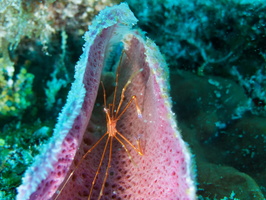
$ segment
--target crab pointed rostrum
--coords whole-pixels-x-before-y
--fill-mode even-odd
[[[26,172],[24,176],[22,185],[18,188],[17,200],[45,200],[57,198],[61,200],[76,199],[87,200],[91,189],[93,180],[100,161],[106,140],[102,140],[84,159],[81,158],[106,131],[106,120],[104,110],[103,92],[100,86],[101,79],[106,90],[107,108],[115,115],[120,99],[124,96],[120,109],[120,113],[133,95],[137,97],[140,112],[137,112],[134,102],[129,106],[117,122],[116,129],[135,146],[142,148],[143,155],[139,155],[128,143],[124,142],[128,151],[114,138],[112,148],[112,158],[106,181],[103,183],[107,167],[109,153],[106,153],[96,181],[93,187],[91,199],[97,199],[104,183],[104,188],[101,199],[140,199],[191,200],[196,199],[195,188],[191,163],[191,156],[185,143],[182,139],[177,127],[174,115],[171,110],[171,101],[168,95],[169,87],[168,69],[165,62],[156,45],[149,39],[145,39],[140,31],[131,28],[137,21],[127,4],[123,3],[119,5],[107,8],[98,15],[89,27],[89,31],[85,35],[85,43],[81,57],[75,68],[75,79],[67,98],[67,102],[59,116],[53,136]],[[77,164],[82,161],[66,184],[62,187]],[[114,94],[115,84],[118,90]],[[123,87],[126,91],[121,96]],[[134,75],[130,83],[127,81]]]

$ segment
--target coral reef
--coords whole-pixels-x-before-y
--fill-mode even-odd
[[[195,164],[198,168],[198,199],[265,199],[266,191],[265,180],[266,176],[264,155],[265,155],[265,16],[266,5],[264,0],[191,0],[187,1],[155,0],[127,0],[129,6],[139,20],[138,24],[160,48],[170,66],[171,92],[179,129],[195,155]],[[9,94],[1,97],[0,138],[0,199],[15,199],[16,189],[21,183],[21,177],[24,171],[32,162],[32,158],[37,154],[42,144],[46,142],[51,131],[32,138],[32,134],[43,127],[53,128],[58,114],[65,102],[67,93],[73,80],[74,66],[82,50],[82,36],[91,20],[106,5],[114,5],[117,1],[72,0],[67,2],[61,0],[55,1],[51,0],[41,1],[1,0],[0,5],[0,82],[1,86],[0,94]],[[239,183],[227,184],[227,180],[235,178],[242,181],[241,188],[243,193],[234,186]],[[106,81],[106,85],[112,85],[112,81]],[[27,159],[23,161],[21,151]],[[220,174],[221,180],[217,178],[216,173]],[[25,79],[21,82],[18,77]],[[103,101],[98,101],[100,106]],[[207,174],[204,168],[209,170]]]
[[[1,113],[6,116],[22,116],[24,110],[30,106],[36,106],[32,100],[33,92],[36,96],[40,96],[40,90],[45,90],[46,98],[45,104],[47,105],[48,110],[52,108],[55,102],[55,98],[60,90],[62,90],[72,81],[68,78],[69,72],[65,69],[69,61],[66,57],[67,51],[67,35],[70,31],[73,38],[80,37],[86,30],[88,24],[94,15],[107,5],[111,5],[115,2],[105,1],[97,1],[73,0],[69,2],[49,0],[36,2],[37,1],[4,0],[0,2],[0,19],[1,23],[0,28],[0,62],[1,106]],[[62,41],[55,47],[51,46],[55,40],[54,36],[61,32]],[[40,86],[39,81],[42,79],[48,79],[38,89],[38,91],[31,91],[33,87]],[[45,65],[44,60],[49,60],[49,67]],[[38,66],[46,69],[37,71]],[[33,83],[33,75],[37,80]],[[20,82],[26,81],[22,86]],[[59,52],[57,48],[61,45]],[[52,69],[55,71],[50,75]],[[15,79],[21,79],[16,82]],[[41,91],[41,97],[44,91]]]
[[[244,0],[224,0],[220,1],[214,0],[167,1],[155,0],[147,0],[141,1],[129,0],[127,1],[132,8],[137,17],[141,19],[140,26],[143,30],[147,31],[150,37],[161,47],[161,51],[165,54],[168,64],[173,68],[183,69],[193,71],[200,75],[209,74],[224,76],[231,72],[232,66],[236,66],[242,72],[249,75],[265,63],[264,58],[259,54],[263,52],[265,44],[265,14],[265,3],[262,1]]]

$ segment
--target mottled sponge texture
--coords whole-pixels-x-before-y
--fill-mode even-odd
[[[89,28],[90,30],[85,36],[86,43],[84,47],[84,52],[76,67],[75,81],[69,94],[67,103],[62,112],[55,130],[55,134],[42,155],[38,157],[38,163],[33,165],[27,172],[22,185],[18,188],[19,194],[17,199],[54,199],[60,190],[59,200],[87,199],[100,161],[107,137],[83,159],[83,156],[98,140],[106,131],[106,117],[103,111],[103,90],[99,87],[101,79],[105,88],[107,100],[107,106],[113,103],[114,93],[114,87],[117,83],[117,89],[115,109],[118,105],[123,87],[125,91],[125,95],[120,112],[124,109],[134,94],[137,98],[142,117],[138,116],[134,101],[117,122],[117,130],[135,146],[138,147],[138,140],[143,153],[142,157],[124,140],[125,148],[114,138],[111,155],[111,166],[108,172],[108,177],[105,183],[104,179],[108,161],[109,145],[97,179],[93,187],[91,199],[98,199],[102,185],[105,185],[101,199],[143,199],[190,200],[195,199],[195,188],[191,170],[190,155],[187,148],[178,131],[174,116],[171,110],[171,102],[168,96],[169,85],[168,81],[168,69],[156,45],[150,39],[144,40],[141,32],[130,28],[137,20],[126,4],[124,3],[101,12]],[[71,178],[62,189],[64,183],[80,161],[82,161]],[[118,74],[118,82],[115,81],[116,73]],[[132,81],[125,88],[128,80]]]

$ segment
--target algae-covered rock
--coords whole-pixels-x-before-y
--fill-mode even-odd
[[[265,152],[265,144],[266,122],[264,117],[253,116],[250,112],[251,110],[250,101],[246,94],[244,89],[235,82],[229,79],[215,76],[198,76],[190,72],[182,71],[177,71],[171,74],[172,82],[172,96],[175,103],[174,109],[176,111],[180,126],[185,139],[189,144],[196,156],[196,162],[199,186],[198,193],[202,199],[235,199],[264,199],[263,194],[265,191],[265,182],[263,176],[266,163],[264,158]]]
[[[199,183],[198,190],[198,194],[204,199],[222,199],[225,197],[230,197],[230,196],[234,199],[245,200],[243,199],[254,200],[263,200],[265,199],[259,187],[255,181],[248,175],[228,166],[224,166],[203,162],[198,162],[198,179]]]
[[[225,162],[244,172],[251,174],[255,174],[257,175],[265,170],[266,160],[261,158],[265,157],[266,137],[266,119],[262,117],[252,116],[251,114],[240,119],[234,124],[227,129],[226,134],[223,134],[220,139],[222,140],[223,144],[220,144],[221,149],[229,154],[225,154],[224,157]],[[266,188],[266,184],[262,184],[265,186]]]
[[[221,128],[226,127],[236,116],[240,115],[239,108],[248,107],[249,101],[245,94],[243,88],[230,79],[218,77],[219,76],[198,76],[193,73],[185,71],[177,71],[171,73],[172,87],[172,97],[175,102],[174,110],[177,114],[179,121],[184,122],[190,126],[197,127],[198,139],[202,141],[207,141],[216,132]]]

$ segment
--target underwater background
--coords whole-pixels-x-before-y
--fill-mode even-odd
[[[179,128],[193,155],[199,199],[253,199],[264,200],[266,195],[266,118],[266,27],[266,2],[262,0],[175,0],[145,0],[141,1],[127,0],[129,6],[139,20],[138,25],[158,45],[170,68],[171,95]],[[88,0],[46,1],[0,0],[0,161],[0,200],[15,199],[16,189],[21,183],[22,175],[51,135],[59,112],[65,103],[67,94],[73,81],[74,67],[82,52],[83,36],[93,17],[103,8],[120,3],[121,1],[102,0],[98,1]]]

